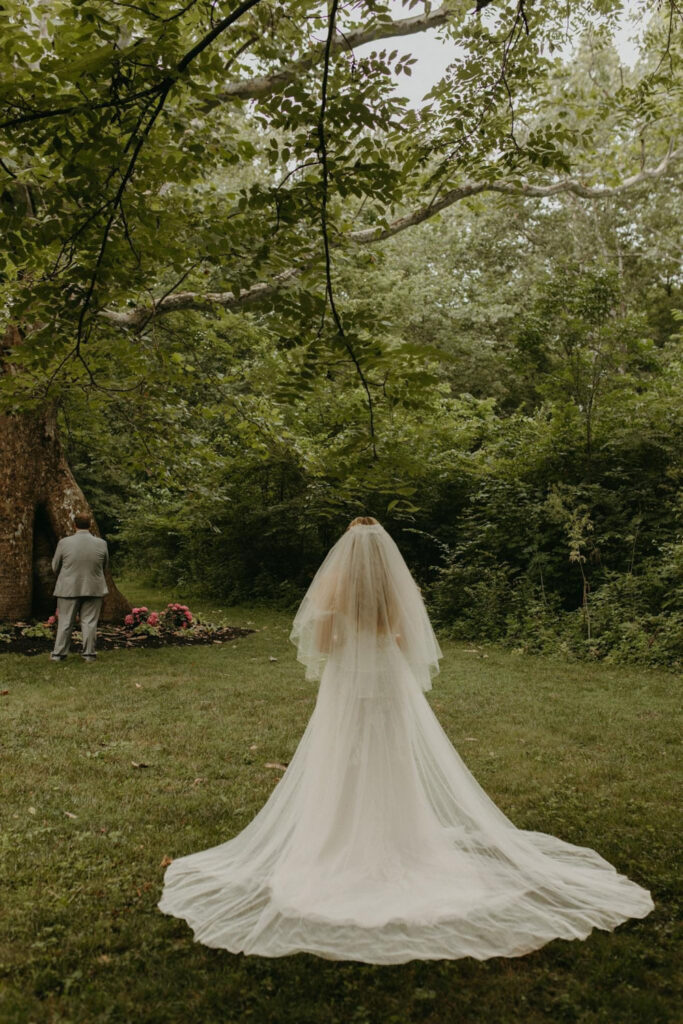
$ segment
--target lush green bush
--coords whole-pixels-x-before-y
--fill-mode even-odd
[[[522,653],[557,655],[573,660],[603,660],[613,663],[633,663],[679,667],[683,659],[683,569],[682,546],[668,548],[663,562],[653,562],[638,574],[615,574],[590,595],[586,609],[563,610],[558,594],[545,595],[524,576],[513,577],[509,566],[471,567],[467,570],[451,565],[440,571],[430,593],[437,619],[442,629],[454,638],[499,642]]]

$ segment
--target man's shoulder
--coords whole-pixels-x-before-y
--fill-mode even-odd
[[[102,538],[96,536],[93,534],[90,533],[81,535],[87,537],[87,543],[93,545],[93,544],[97,547],[106,547],[106,541]]]
[[[82,545],[80,544],[94,545],[97,547],[106,547],[106,541],[88,532],[78,532],[62,538],[58,543],[63,546]]]

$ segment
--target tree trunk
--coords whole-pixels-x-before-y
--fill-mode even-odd
[[[59,440],[55,412],[0,415],[0,621],[26,620],[31,617],[43,618],[54,610],[56,600],[51,596],[55,579],[50,563],[58,539],[74,532],[73,516],[74,512],[92,512],[68,465]],[[104,602],[102,616],[106,621],[120,621],[130,609],[129,603],[116,587],[107,571],[108,594]],[[98,528],[93,524],[93,532],[99,536]]]

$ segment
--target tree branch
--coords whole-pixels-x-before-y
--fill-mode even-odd
[[[407,229],[430,219],[443,210],[466,198],[486,192],[493,192],[518,198],[543,198],[567,193],[591,200],[615,196],[664,174],[671,164],[683,157],[683,148],[675,149],[671,148],[655,168],[641,170],[614,186],[587,186],[572,177],[548,185],[518,184],[503,182],[488,182],[466,183],[445,193],[437,202],[424,204],[413,212],[395,220],[385,227],[373,227],[350,232],[345,238],[358,245],[372,244],[383,241]],[[311,264],[307,263],[301,266],[290,268],[276,276],[270,283],[258,283],[236,294],[232,292],[212,293],[182,292],[168,295],[151,306],[140,306],[125,310],[102,310],[99,315],[117,327],[139,331],[155,318],[181,310],[209,310],[216,307],[231,309],[244,308],[275,295],[283,288],[291,284]]]
[[[269,283],[259,283],[247,289],[242,289],[237,297],[232,291],[211,293],[177,292],[165,296],[150,306],[140,306],[124,310],[101,310],[98,315],[117,327],[140,331],[151,321],[169,313],[184,310],[192,310],[209,311],[218,307],[229,309],[247,307],[274,295],[299,275],[304,267],[290,268],[278,275]]]
[[[80,347],[86,336],[86,317],[89,311],[110,236],[117,214],[125,219],[122,203],[125,191],[134,173],[139,155],[164,107],[168,95],[177,79],[204,50],[222,33],[262,0],[243,0],[230,15],[224,18],[189,51],[185,55],[177,65],[174,76],[168,77],[151,112],[149,107],[142,113],[124,149],[125,154],[136,138],[132,154],[122,175],[120,183],[113,198],[106,204],[111,208],[104,227],[97,257],[91,273],[79,314],[76,340],[73,354],[84,362]]]
[[[683,156],[683,148],[675,150],[670,149],[656,168],[643,169],[615,186],[588,187],[572,177],[549,185],[517,184],[502,182],[467,183],[447,192],[435,202],[426,204],[409,214],[392,222],[384,228],[369,228],[349,233],[349,238],[358,244],[365,244],[382,241],[429,219],[444,209],[465,198],[485,192],[494,192],[514,197],[543,198],[565,193],[571,193],[585,199],[598,199],[618,195],[638,185],[661,176],[668,168],[670,164]]]
[[[417,16],[355,29],[345,33],[336,32],[330,44],[330,55],[341,51],[350,51],[369,42],[416,34],[442,25],[454,17],[454,11],[445,4],[435,10]],[[325,56],[326,46],[325,42],[315,45],[306,55],[270,74],[229,83],[219,92],[219,98],[227,101],[233,99],[253,99],[268,95],[284,87],[295,78],[321,62]]]
[[[233,22],[238,11],[225,18],[200,40],[181,60],[172,73],[154,84],[121,100],[109,100],[93,103],[73,103],[66,106],[20,112],[0,123],[0,129],[13,128],[36,121],[73,114],[83,110],[96,110],[128,106],[140,99],[148,98],[161,92],[219,35]],[[330,48],[332,54],[342,51],[350,51],[369,42],[416,34],[440,26],[453,18],[455,12],[444,5],[429,13],[355,29],[345,33],[336,32]],[[222,100],[259,98],[285,87],[294,78],[313,67],[324,58],[326,43],[320,43],[299,59],[269,74],[226,84],[217,96]],[[493,0],[485,0],[477,10],[486,6]],[[252,7],[253,3],[239,5],[243,8]]]

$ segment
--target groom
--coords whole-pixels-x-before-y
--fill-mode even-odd
[[[61,539],[57,545],[51,567],[58,576],[54,592],[57,598],[58,626],[54,650],[50,656],[52,661],[62,661],[67,657],[77,614],[80,614],[82,641],[82,656],[86,662],[94,662],[96,658],[95,650],[97,625],[104,595],[108,593],[104,574],[109,564],[107,542],[90,534],[91,518],[86,514],[75,514],[74,521],[77,531],[72,535]]]

